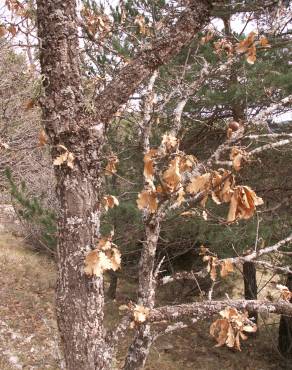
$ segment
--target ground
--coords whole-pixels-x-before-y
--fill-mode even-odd
[[[48,369],[55,370],[62,368],[62,357],[58,345],[58,336],[54,313],[54,288],[56,276],[55,265],[51,259],[33,251],[26,245],[24,240],[2,230],[0,236],[0,274],[1,284],[0,323],[0,370],[19,369]],[[209,336],[209,323],[198,323],[189,329],[185,329],[168,336],[164,336],[155,343],[146,366],[146,370],[181,370],[185,369],[212,370],[230,369],[245,370],[292,369],[292,365],[281,358],[276,349],[277,333],[277,319],[269,318],[265,325],[261,319],[259,334],[254,338],[250,338],[242,345],[242,352],[235,352],[227,348],[215,348],[213,339]],[[121,281],[116,302],[110,302],[106,305],[108,321],[112,323],[118,319],[118,306],[123,303],[126,297],[133,294],[133,285]],[[130,334],[122,343],[118,358],[117,369],[122,365],[124,352],[131,338]]]

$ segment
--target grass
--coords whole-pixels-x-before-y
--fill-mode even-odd
[[[21,369],[56,370],[60,369],[60,356],[58,352],[58,336],[54,312],[54,290],[56,275],[55,267],[52,260],[29,249],[21,239],[6,233],[0,235],[0,277],[1,281],[0,292],[1,296],[0,311],[0,370]],[[213,370],[233,369],[254,370],[292,369],[291,365],[281,359],[276,350],[277,326],[272,316],[266,326],[261,322],[258,335],[242,344],[242,352],[236,352],[227,348],[214,348],[214,342],[209,334],[210,323],[202,322],[195,324],[191,327],[160,338],[154,344],[144,370],[182,370],[186,369]],[[133,283],[128,281],[120,280],[117,295],[117,300],[106,304],[106,316],[107,326],[112,327],[119,319],[119,312],[118,307],[130,298],[134,300],[136,296]],[[121,343],[116,365],[117,369],[122,367],[127,347],[130,343],[133,333],[130,331]],[[160,294],[159,303],[167,302],[176,298],[172,295],[180,289],[175,288]],[[241,294],[238,287],[235,292],[230,291],[230,296]]]

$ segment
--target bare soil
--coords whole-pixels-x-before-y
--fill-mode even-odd
[[[54,311],[54,289],[56,274],[54,262],[45,256],[36,253],[26,246],[23,239],[2,231],[0,235],[0,277],[1,281],[0,324],[0,370],[17,369],[62,369],[62,356],[59,349],[59,343]],[[259,333],[254,337],[248,339],[242,346],[242,352],[234,351],[227,348],[215,348],[213,339],[209,335],[209,329],[210,323],[197,323],[191,327],[160,338],[153,346],[145,370],[181,370],[186,369],[219,370],[231,369],[238,370],[245,370],[292,369],[292,364],[284,360],[279,354],[276,347],[278,318],[270,317],[260,321]],[[133,284],[121,280],[119,284],[117,300],[106,304],[107,323],[111,326],[118,320],[118,307],[130,297],[134,296],[134,289]],[[121,368],[127,346],[130,342],[132,334],[130,332],[121,344],[116,369]]]

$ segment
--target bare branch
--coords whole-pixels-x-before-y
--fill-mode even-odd
[[[171,306],[165,306],[157,308],[151,310],[147,320],[150,322],[156,322],[167,321],[171,322],[180,321],[185,318],[193,318],[200,320],[208,318],[218,313],[226,307],[229,306],[234,307],[239,310],[247,310],[253,312],[265,313],[266,314],[271,313],[292,316],[292,304],[284,301],[275,302],[271,302],[263,300],[229,300],[227,301],[212,301],[198,302],[187,304],[183,304]]]

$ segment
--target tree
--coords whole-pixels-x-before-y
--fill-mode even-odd
[[[58,323],[62,338],[67,368],[101,369],[110,367],[114,342],[110,343],[110,336],[106,336],[103,325],[104,294],[102,277],[89,278],[84,274],[83,269],[86,246],[94,248],[99,236],[101,168],[100,158],[104,137],[104,131],[120,106],[125,103],[135,90],[154,70],[180,51],[181,47],[191,40],[194,34],[209,20],[210,1],[191,2],[181,14],[176,22],[161,39],[157,39],[150,50],[142,50],[115,78],[95,100],[96,115],[88,115],[84,110],[84,105],[79,62],[76,8],[75,1],[51,1],[37,0],[37,11],[38,35],[41,40],[40,59],[44,81],[45,97],[41,102],[45,127],[52,146],[52,155],[55,159],[64,149],[59,146],[63,145],[75,157],[73,170],[68,166],[60,166],[56,167],[57,192],[61,210],[60,219],[58,223],[59,234],[58,243],[58,264],[59,276],[57,286],[57,311]]]
[[[223,277],[232,271],[234,264],[252,263],[290,273],[290,267],[281,265],[273,266],[262,258],[291,243],[291,235],[267,247],[257,248],[235,257],[220,258],[206,247],[200,248],[208,269],[175,274],[164,279],[160,275],[160,268],[164,261],[156,256],[162,222],[170,216],[177,218],[182,211],[197,214],[201,220],[210,217],[227,224],[222,214],[214,216],[213,208],[222,203],[229,207],[228,225],[252,216],[262,201],[248,186],[235,184],[234,171],[238,172],[246,161],[269,149],[290,144],[291,135],[270,136],[262,127],[266,128],[266,117],[290,103],[292,99],[275,92],[276,104],[270,106],[271,100],[263,98],[261,104],[250,102],[253,109],[252,120],[242,114],[242,96],[233,100],[234,85],[225,80],[225,74],[233,76],[242,58],[254,63],[258,47],[267,48],[267,39],[256,39],[253,33],[244,38],[219,39],[215,47],[218,57],[210,52],[210,60],[184,49],[209,20],[210,12],[233,12],[233,2],[224,2],[221,8],[216,3],[212,11],[210,1],[185,1],[183,5],[157,0],[158,8],[152,7],[153,23],[149,19],[147,9],[143,15],[130,7],[133,2],[126,2],[125,6],[134,20],[138,35],[134,37],[116,27],[121,36],[121,42],[115,42],[113,49],[105,40],[108,18],[98,7],[93,13],[89,1],[82,13],[84,21],[77,18],[75,1],[37,0],[37,20],[44,95],[40,100],[43,113],[43,123],[50,142],[57,183],[57,195],[60,205],[58,248],[57,316],[68,369],[102,369],[111,368],[118,340],[131,325],[135,330],[135,337],[126,357],[124,369],[138,369],[144,366],[151,345],[158,336],[185,326],[189,322],[214,315],[224,309],[222,319],[211,325],[211,332],[221,345],[225,343],[239,348],[239,336],[245,337],[241,330],[254,331],[255,327],[240,310],[276,312],[285,315],[291,315],[291,306],[288,302],[245,301],[212,301],[217,272]],[[144,171],[143,190],[139,193],[137,204],[142,213],[142,220],[145,233],[139,267],[138,304],[128,304],[128,312],[112,332],[106,331],[103,321],[104,305],[103,270],[116,270],[120,263],[120,253],[112,241],[112,235],[105,237],[99,232],[102,209],[119,203],[114,196],[104,196],[103,172],[113,174],[117,160],[115,155],[110,155],[106,166],[104,157],[108,134],[122,105],[127,103],[137,89],[142,97],[142,104],[133,117],[138,120],[141,137],[141,158],[144,153]],[[156,287],[180,279],[196,280],[199,275],[204,277],[209,273],[212,281],[207,301],[155,308]],[[189,151],[179,146],[185,121],[192,116],[211,126],[220,123],[226,129],[225,117],[232,117],[233,121],[228,123],[228,135],[223,135],[196,158]],[[89,59],[82,60],[82,65],[96,63],[91,72],[101,71],[102,84],[98,88],[93,104],[89,106],[84,92],[80,60],[83,55],[79,48],[77,23],[90,40],[102,43],[103,50],[110,50],[107,55],[95,55],[85,39],[85,49]],[[220,86],[224,90],[226,86],[231,90],[229,103],[227,94],[212,94],[213,87]],[[153,121],[163,115],[166,119],[163,128],[153,129]],[[154,322],[169,322],[160,332],[153,329]],[[253,135],[246,131],[256,122],[261,129]],[[119,70],[102,62],[103,58],[111,61],[115,67],[120,63],[126,65]],[[253,141],[266,138],[276,141],[260,146]],[[115,19],[122,23],[122,9],[115,12]],[[243,324],[241,329],[234,329],[234,317]],[[216,206],[205,207],[210,194]],[[234,341],[227,340],[226,327],[234,336]],[[213,36],[207,33],[201,43],[210,48],[206,39]],[[243,2],[244,11],[254,3]],[[152,6],[154,2],[142,1],[144,6]],[[252,150],[246,151],[248,143],[252,143]],[[229,170],[219,170],[219,166],[226,166]],[[183,121],[184,110],[189,116]],[[154,99],[156,89],[159,103]],[[94,38],[98,29],[99,41]],[[163,88],[171,82],[171,89]],[[158,67],[163,78],[159,80]],[[159,24],[161,13],[164,21]],[[282,297],[290,294],[289,289]],[[258,113],[257,104],[262,108]]]

